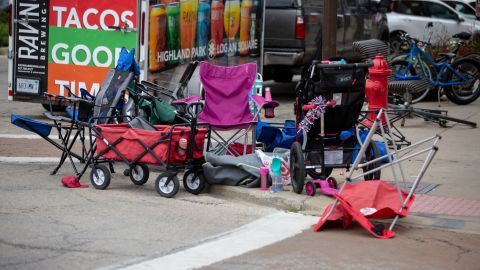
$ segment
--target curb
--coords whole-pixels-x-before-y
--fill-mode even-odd
[[[297,194],[292,192],[288,186],[285,191],[278,193],[273,193],[269,191],[263,191],[257,188],[245,188],[236,186],[214,185],[209,185],[207,192],[211,195],[229,199],[237,200],[264,206],[273,207],[284,211],[306,213],[313,215],[320,216],[323,212],[327,205],[333,202],[332,198],[320,194],[313,197],[310,197],[304,194]]]

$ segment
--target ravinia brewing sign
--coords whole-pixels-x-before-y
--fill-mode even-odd
[[[47,84],[48,62],[48,3],[33,1],[18,1],[16,6],[17,16],[16,38],[17,54],[15,67],[15,71],[17,75],[17,79],[15,84],[17,92],[28,94],[38,94],[39,89],[45,89]]]

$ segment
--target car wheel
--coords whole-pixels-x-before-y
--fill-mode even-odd
[[[408,52],[408,49],[406,52],[405,47],[405,43],[400,37],[400,35],[403,33],[396,33],[390,37],[390,50],[394,55]]]
[[[292,82],[293,77],[293,73],[290,71],[289,70],[277,69],[274,74],[273,77],[274,81],[277,82],[284,83],[288,83]]]

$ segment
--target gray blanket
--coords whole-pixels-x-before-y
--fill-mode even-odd
[[[237,157],[228,155],[218,155],[211,153],[207,153],[205,157],[206,161],[203,165],[204,175],[208,183],[213,184],[220,184],[236,186],[244,184],[248,186],[258,186],[257,180],[259,177],[259,170],[262,165],[260,158],[255,154],[251,154]]]

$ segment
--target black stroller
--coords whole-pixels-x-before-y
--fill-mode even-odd
[[[366,75],[369,64],[322,64],[318,61],[313,61],[309,68],[305,70],[301,80],[297,86],[295,109],[297,134],[303,132],[303,136],[298,136],[296,142],[292,145],[290,155],[290,170],[293,191],[299,194],[302,193],[306,174],[310,175],[315,180],[306,182],[306,191],[307,195],[313,196],[317,187],[327,183],[330,188],[337,188],[337,182],[334,178],[329,176],[334,168],[345,168],[349,169],[362,143],[360,138],[359,131],[356,127],[361,110],[364,103]],[[373,160],[379,156],[379,151],[375,143],[371,143],[366,151],[365,160]],[[380,179],[380,171],[365,175],[365,180]],[[364,172],[379,166],[380,161],[363,168]],[[299,142],[301,137],[303,137],[303,143]]]

